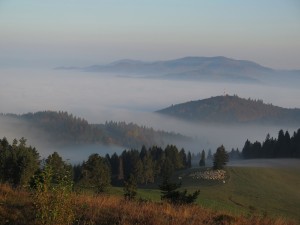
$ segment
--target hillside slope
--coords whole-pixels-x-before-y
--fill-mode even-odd
[[[300,124],[300,109],[290,109],[274,106],[271,104],[266,104],[261,100],[244,99],[237,96],[231,96],[227,95],[225,96],[217,96],[206,99],[179,104],[157,111],[159,113],[183,119],[192,121],[220,123],[255,123],[278,124]]]
[[[210,208],[217,211],[225,211],[240,215],[266,215],[274,217],[281,217],[294,219],[300,222],[300,217],[299,213],[300,207],[300,191],[299,193],[300,177],[299,175],[300,169],[299,159],[292,161],[292,165],[289,165],[289,159],[281,159],[285,165],[284,167],[275,167],[267,165],[264,167],[226,167],[227,177],[224,184],[222,180],[210,180],[196,179],[190,175],[198,171],[206,171],[207,168],[194,168],[187,170],[179,171],[174,177],[174,181],[178,181],[177,177],[181,176],[182,188],[191,192],[200,188],[201,192],[197,202],[200,205],[206,208]],[[140,189],[140,196],[143,198],[151,198],[153,200],[160,201],[160,191],[155,192],[153,189]],[[298,165],[295,165],[295,161],[298,161]],[[244,163],[242,159],[241,164]]]
[[[246,214],[261,214],[286,217],[292,218],[300,221],[299,211],[300,209],[300,196],[298,187],[300,183],[299,166],[298,167],[284,168],[253,168],[229,167],[227,170],[230,176],[226,184],[221,183],[218,185],[202,185],[203,181],[199,180],[198,182],[185,180],[182,181],[190,184],[190,188],[197,185],[201,185],[202,197],[202,201],[199,197],[199,203],[204,206],[213,208],[219,210],[225,209],[234,212],[243,212]]]
[[[143,145],[149,146],[156,145],[162,146],[168,143],[172,140],[188,140],[188,138],[178,134],[161,131],[157,131],[153,129],[131,123],[109,121],[103,124],[89,124],[85,119],[79,118],[65,112],[44,111],[42,112],[31,113],[20,115],[11,114],[5,115],[0,115],[0,118],[10,121],[11,129],[22,131],[24,137],[29,138],[30,135],[37,136],[37,135],[53,145],[96,144],[113,145],[132,148],[139,148]]]

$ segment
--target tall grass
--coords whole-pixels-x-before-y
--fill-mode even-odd
[[[1,184],[0,187],[0,225],[8,224],[21,225],[32,224],[34,220],[34,216],[31,198],[29,197],[29,193],[23,190],[17,189],[12,189],[10,185],[5,184]]]
[[[186,224],[191,225],[212,224],[226,225],[224,224],[241,225],[267,225],[271,224],[278,225],[295,225],[297,221],[292,221],[280,218],[273,218],[257,216],[253,216],[249,217],[232,215],[226,212],[216,211],[202,207],[198,205],[188,205],[176,206],[165,203],[159,203],[140,201],[125,201],[122,197],[103,195],[94,195],[76,194],[74,193],[70,195],[72,204],[71,211],[64,211],[66,217],[70,212],[73,217],[73,221],[69,224],[78,225],[99,225],[110,224],[129,225],[134,224],[155,225],[159,224],[164,225],[177,225]],[[25,191],[15,190],[7,185],[0,185],[0,224],[14,224],[18,225],[29,224],[39,224],[34,218],[34,212],[33,201],[29,194]],[[15,213],[14,217],[11,213]]]
[[[77,208],[77,212],[76,215],[81,215],[80,220],[77,221],[77,224],[122,224],[126,225],[133,224],[156,225],[158,224],[165,225],[173,224],[174,225],[189,224],[193,225],[204,224],[222,224],[249,225],[255,224],[270,225],[268,224],[282,225],[297,224],[295,222],[280,218],[275,219],[266,217],[254,216],[248,217],[231,215],[225,212],[218,212],[195,205],[186,205],[176,206],[165,203],[142,202],[132,201],[125,201],[121,198],[113,196],[77,196],[77,205],[86,207],[84,208]]]

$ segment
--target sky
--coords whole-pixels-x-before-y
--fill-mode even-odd
[[[300,69],[300,0],[254,0],[250,1],[230,0],[216,0],[212,1],[192,0],[72,0],[50,0],[46,1],[36,0],[0,0],[0,68],[32,66],[36,67],[77,66],[106,63],[125,58],[151,61],[177,58],[187,56],[224,56],[237,59],[245,59],[254,61],[266,66],[278,69]]]

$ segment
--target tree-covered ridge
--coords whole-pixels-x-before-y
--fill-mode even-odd
[[[106,136],[113,139],[117,143],[121,143],[127,147],[139,147],[143,145],[149,146],[154,145],[159,145],[159,146],[167,144],[170,140],[174,141],[175,140],[188,140],[188,138],[184,136],[177,133],[161,131],[162,130],[154,130],[153,128],[149,128],[145,126],[140,126],[136,124],[132,123],[118,122],[109,121],[104,124],[97,125],[92,125],[95,129],[99,129],[103,130]]]
[[[81,118],[72,115],[66,112],[44,111],[43,112],[29,113],[17,116],[17,118],[24,120],[35,126],[44,130],[48,132],[57,140],[61,141],[65,140],[65,141],[83,142],[88,139],[91,133],[91,128],[87,121]]]
[[[262,100],[244,99],[235,95],[233,96],[226,95],[224,96],[218,96],[196,101],[193,101],[175,105],[158,111],[160,113],[188,120],[207,122],[234,123],[256,123],[289,124],[300,123],[300,109],[289,109],[276,106],[269,104],[265,104]]]
[[[32,128],[36,128],[43,131],[47,134],[45,138],[53,144],[55,145],[74,144],[112,144],[127,147],[140,147],[143,145],[149,146],[154,145],[163,145],[173,140],[187,140],[188,138],[178,134],[161,131],[157,131],[152,128],[137,125],[132,123],[116,122],[111,121],[103,124],[89,124],[86,120],[68,113],[67,112],[43,111],[44,112],[29,113],[20,115],[10,114],[0,115],[3,117],[13,118],[18,120],[27,122]]]
[[[282,129],[279,131],[277,139],[272,138],[271,139],[269,133],[266,137],[265,141],[261,143],[257,141],[252,143],[248,140],[246,141],[242,151],[242,155],[245,159],[258,158],[300,158],[300,128],[295,132],[293,133],[292,138],[287,130],[285,133]]]

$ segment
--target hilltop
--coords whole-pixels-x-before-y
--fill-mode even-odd
[[[233,96],[225,95],[227,96],[218,96],[196,101],[192,101],[171,106],[156,112],[186,120],[202,122],[223,123],[239,123],[237,124],[246,123],[281,124],[300,124],[300,109],[290,109],[284,108],[270,104],[266,104],[261,100],[244,99],[235,95]]]

